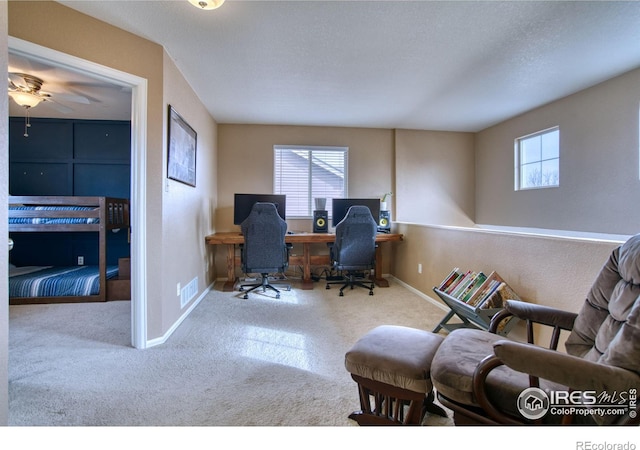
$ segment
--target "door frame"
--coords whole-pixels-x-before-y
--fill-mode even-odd
[[[147,79],[143,78],[26,41],[8,36],[8,52],[40,61],[77,72],[127,88],[132,89],[131,137],[131,182],[130,193],[131,253],[131,346],[142,350],[148,347],[147,330],[147,264],[146,223],[145,207],[147,194],[146,190],[147,118]]]

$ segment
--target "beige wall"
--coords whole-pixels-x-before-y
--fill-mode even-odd
[[[170,57],[165,52],[163,82],[164,88],[165,110],[170,105],[197,132],[196,175],[196,186],[194,187],[172,180],[166,179],[163,193],[162,244],[159,249],[163,265],[162,291],[164,296],[162,329],[166,330],[174,324],[188,304],[181,308],[181,302],[176,289],[178,282],[182,288],[198,276],[198,293],[202,292],[216,279],[213,264],[213,250],[204,245],[204,237],[214,231],[212,223],[215,212],[217,192],[216,177],[211,175],[217,173],[216,134],[216,124],[199,100],[190,85],[186,82]],[[167,149],[167,133],[162,148]],[[167,126],[168,112],[165,116],[165,127]],[[166,177],[166,164],[163,169]]]
[[[239,231],[239,227],[233,225],[233,205],[234,193],[273,193],[273,145],[341,146],[349,147],[348,174],[349,197],[380,197],[385,193],[391,191],[394,169],[393,146],[393,131],[384,129],[253,125],[220,124],[218,128],[219,137],[218,144],[218,205],[216,213],[216,231]],[[289,229],[296,231],[312,231],[312,220],[287,220]],[[216,248],[216,272],[222,276],[226,276],[226,260],[223,248]],[[325,246],[314,250],[320,252],[327,250]]]
[[[218,164],[221,169],[218,175],[218,204],[216,227],[218,231],[240,230],[233,223],[233,205],[234,193],[273,193],[273,145],[342,146],[349,147],[348,174],[349,197],[380,197],[386,192],[391,191],[391,179],[393,172],[393,131],[384,129],[372,129],[350,128],[219,124],[219,149]],[[293,224],[311,231],[313,223],[309,220]]]
[[[205,268],[200,266],[207,260],[203,248],[188,252],[176,252],[174,247],[164,252],[164,240],[176,230],[175,222],[185,216],[197,223],[189,222],[188,227],[193,233],[195,229],[204,236],[210,219],[203,217],[208,213],[192,211],[205,205],[209,207],[216,190],[206,181],[203,189],[207,186],[213,190],[204,194],[200,188],[188,190],[170,184],[169,192],[165,192],[166,140],[166,104],[170,101],[180,104],[183,113],[207,115],[190,119],[198,123],[198,131],[202,136],[205,153],[199,179],[206,180],[206,169],[215,170],[215,154],[207,155],[211,151],[215,152],[215,124],[171,64],[165,64],[165,53],[161,46],[63,6],[55,2],[10,2],[8,10],[9,24],[9,35],[146,79],[148,84],[147,120],[146,179],[147,201],[145,205],[132,204],[132,208],[144,208],[147,226],[146,233],[148,255],[146,288],[147,292],[147,341],[162,337],[179,318],[180,311],[176,307],[176,282],[186,283],[200,273],[200,290],[213,275],[205,272]],[[174,86],[164,96],[164,76],[169,76]],[[183,267],[185,271],[175,272],[175,267]],[[183,93],[187,98],[178,99]],[[169,206],[174,209],[165,212]]]
[[[639,169],[638,114],[640,102],[640,70],[636,70],[537,109],[478,133],[476,143],[476,223],[631,235],[640,232],[640,209],[632,206],[640,193]],[[514,191],[514,139],[553,126],[560,126],[560,187],[522,191]]]
[[[397,163],[398,219],[404,223],[395,224],[394,229],[404,234],[404,242],[391,248],[393,253],[391,273],[427,296],[438,299],[431,290],[456,266],[464,270],[498,271],[524,300],[578,312],[597,273],[623,237],[613,236],[610,241],[515,234],[516,229],[500,232],[484,231],[475,227],[474,223],[516,227],[527,227],[592,232],[615,235],[630,235],[640,232],[640,210],[631,206],[638,196],[640,185],[638,178],[638,119],[640,70],[636,70],[475,134],[475,156],[468,153],[469,144],[460,134],[446,134],[448,141],[441,146],[433,144],[434,136],[442,140],[442,136],[429,132],[411,132],[410,139],[398,132],[397,145]],[[514,138],[556,125],[560,125],[561,147],[561,171],[559,188],[514,192]],[[467,170],[475,160],[475,184],[469,186]],[[434,207],[430,192],[436,193],[444,204]],[[469,204],[465,193],[476,197]],[[404,197],[414,192],[421,192],[421,196]],[[423,265],[423,274],[417,272],[418,263]],[[464,204],[472,205],[466,208],[451,209]]]
[[[413,223],[470,226],[474,224],[474,194],[475,176],[474,135],[470,133],[406,130],[396,130],[396,155],[395,218],[399,221]]]
[[[522,235],[465,228],[445,227],[424,225],[398,224],[396,230],[405,236],[404,241],[391,247],[393,264],[392,272],[398,278],[437,302],[443,304],[432,290],[455,266],[465,270],[483,271],[488,274],[494,270],[500,274],[523,300],[575,312],[579,310],[596,276],[614,248],[619,244],[615,242],[600,242],[592,240]],[[514,337],[524,338],[523,331],[518,329]],[[420,262],[423,267],[423,273],[418,275],[417,266]],[[540,335],[548,339],[548,330]]]

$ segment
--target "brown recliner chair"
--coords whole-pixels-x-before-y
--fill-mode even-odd
[[[544,306],[507,300],[505,309],[495,316],[491,324],[493,331],[502,319],[511,315],[527,322],[528,343],[519,343],[486,331],[471,329],[458,329],[449,334],[438,348],[431,365],[431,378],[440,402],[453,411],[456,424],[639,424],[636,396],[640,386],[640,234],[615,249],[597,277],[579,313],[571,313]],[[548,349],[534,344],[534,323],[554,327]],[[562,330],[569,330],[570,334],[565,342],[566,354],[556,350]]]

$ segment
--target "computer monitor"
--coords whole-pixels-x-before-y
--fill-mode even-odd
[[[377,224],[379,220],[380,210],[380,198],[334,198],[332,201],[332,223],[334,227],[344,218],[350,206],[359,205],[367,206],[371,212],[373,219]]]
[[[246,194],[236,193],[234,199],[234,224],[239,225],[248,217],[254,204],[258,202],[263,202],[274,203],[279,214],[282,219],[285,220],[286,203],[286,195],[274,194]]]

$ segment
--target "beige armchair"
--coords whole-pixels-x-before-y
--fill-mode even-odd
[[[578,315],[549,307],[516,301],[508,301],[504,310],[494,317],[490,331],[494,331],[501,320],[512,315],[526,322],[529,343],[515,342],[493,333],[475,329],[457,329],[446,337],[436,352],[431,365],[431,378],[440,402],[454,412],[455,424],[640,424],[636,397],[640,386],[640,234],[615,249],[597,277]],[[553,332],[547,348],[537,345],[534,334],[534,324],[553,327]],[[564,329],[570,333],[565,343],[566,353],[557,351],[560,335]]]

